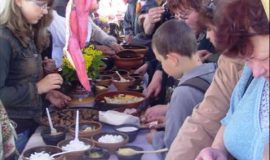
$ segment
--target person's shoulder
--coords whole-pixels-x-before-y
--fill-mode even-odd
[[[7,38],[14,37],[10,29],[4,25],[0,25],[0,37],[3,38]]]

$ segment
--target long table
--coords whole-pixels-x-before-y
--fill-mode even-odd
[[[137,136],[135,140],[131,143],[127,144],[128,145],[132,145],[141,147],[145,150],[153,150],[153,149],[152,145],[148,143],[146,139],[146,135],[148,132],[148,130],[144,129],[142,131],[141,129]],[[46,145],[43,141],[41,135],[40,136],[41,130],[42,128],[40,127],[38,128],[37,128],[35,132],[30,138],[25,148],[25,150],[35,147],[39,146],[43,146]],[[141,160],[160,160],[159,156],[156,154],[144,154]],[[110,126],[104,125],[103,130],[104,131],[112,131],[112,129]],[[118,158],[113,154],[112,153],[109,159],[110,160],[117,160]]]

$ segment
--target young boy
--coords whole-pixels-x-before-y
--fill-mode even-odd
[[[211,82],[216,66],[214,63],[202,63],[201,59],[197,53],[196,55],[197,47],[197,41],[194,33],[185,22],[177,20],[170,20],[159,27],[153,36],[152,43],[153,50],[157,59],[161,64],[163,69],[168,75],[173,77],[179,81],[179,85],[175,88],[168,105],[164,106],[157,106],[162,110],[165,117],[165,131],[159,131],[154,133],[152,138],[152,143],[155,149],[163,148],[165,147],[169,148],[171,144],[176,136],[179,129],[186,118],[188,116],[192,113],[193,107],[202,101],[205,91]],[[149,114],[146,110],[146,121],[162,118],[162,112],[158,116]]]

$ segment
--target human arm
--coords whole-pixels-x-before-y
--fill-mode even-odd
[[[162,76],[163,74],[161,70],[156,70],[153,76],[152,80],[147,88],[146,97],[155,97],[159,94],[161,90]]]
[[[58,74],[52,74],[47,76],[40,81],[37,82],[38,77],[40,77],[41,71],[41,61],[33,54],[27,50],[23,51],[18,51],[16,47],[11,47],[10,41],[4,38],[0,38],[0,48],[1,46],[0,55],[0,69],[1,67],[0,74],[0,99],[2,99],[4,105],[8,107],[11,106],[32,106],[29,104],[34,104],[40,101],[41,97],[40,95],[52,89],[60,88],[60,86],[62,83],[62,77]],[[20,78],[24,76],[26,78]],[[32,67],[35,66],[36,68]],[[31,64],[28,63],[31,62]]]
[[[143,26],[145,34],[150,35],[153,33],[156,23],[160,21],[162,16],[162,13],[166,12],[165,11],[163,7],[156,7],[149,9],[148,13],[145,17],[143,24]]]
[[[143,120],[145,123],[149,123],[155,121],[157,121],[159,117],[165,117],[166,114],[168,109],[168,105],[155,105],[155,106],[148,108],[145,112],[144,117],[143,115]]]
[[[146,63],[144,64],[136,70],[133,72],[136,74],[140,74],[144,75],[146,72],[149,66],[149,63]]]
[[[99,43],[100,44],[105,45],[109,45],[113,43],[117,43],[117,41],[114,37],[109,35],[105,32],[91,20],[90,21],[92,26],[92,30],[91,41],[94,41]]]
[[[58,108],[62,108],[68,104],[71,100],[71,98],[70,97],[65,95],[59,91],[55,90],[52,90],[48,92],[45,97],[52,105]]]
[[[214,76],[214,78],[210,86],[207,91],[203,100],[200,104],[193,109],[192,115],[187,118],[180,129],[174,141],[171,146],[166,158],[168,160],[194,160],[197,155],[203,148],[211,146],[211,145],[216,134],[220,127],[220,120],[224,117],[228,110],[229,106],[230,98],[233,90],[236,84],[240,77],[244,63],[239,60],[234,60],[226,57],[222,55],[218,62],[218,67]]]
[[[224,145],[223,137],[224,131],[225,126],[221,126],[218,132],[212,145],[212,147],[208,147],[202,150],[196,158],[195,160],[227,160],[228,158],[228,153]]]
[[[269,160],[269,143],[266,143],[264,151],[264,155],[263,160]]]

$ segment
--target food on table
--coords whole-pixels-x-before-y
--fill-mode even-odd
[[[119,94],[119,95],[112,97],[104,97],[104,98],[106,102],[106,103],[117,104],[127,104],[136,103],[141,101],[145,98],[141,97],[139,97],[131,95]]]
[[[125,78],[119,80],[115,80],[113,81],[122,82],[130,82],[130,80],[128,79],[123,79]]]
[[[90,132],[95,130],[95,127],[84,127],[86,128],[82,129],[82,132]]]
[[[135,155],[134,149],[128,148],[121,148],[116,152],[120,155],[127,156],[131,156]]]
[[[50,132],[50,135],[55,136],[62,134],[64,133],[62,132],[57,132],[59,131],[55,132],[52,132],[54,133]]]
[[[151,128],[155,127],[159,124],[158,121],[154,121],[149,123],[149,128]]]
[[[124,140],[123,136],[119,135],[105,134],[107,135],[101,136],[98,140],[98,142],[103,143],[119,143],[124,141]]]
[[[124,111],[124,113],[131,115],[137,113],[137,109],[133,108],[126,108]]]
[[[76,114],[75,110],[68,109],[66,110],[59,111],[53,112],[51,114],[51,118],[54,125],[59,126],[70,126],[74,123],[74,119],[76,115]],[[80,109],[80,120],[81,122],[84,121],[94,120],[98,119],[98,111],[89,109]],[[43,117],[42,119],[42,123],[47,124],[48,126],[48,122],[47,117]]]
[[[138,128],[130,126],[125,126],[127,127],[122,127],[117,129],[117,131],[124,132],[133,132],[138,130]]]
[[[51,156],[47,153],[43,151],[41,152],[34,152],[34,153],[30,155],[29,160],[54,160],[54,158],[50,157]]]
[[[106,87],[102,86],[96,86],[96,88],[101,90],[108,89]]]
[[[91,152],[89,155],[90,158],[101,158],[103,155],[101,153],[95,152]]]
[[[84,142],[76,140],[71,140],[70,143],[65,146],[62,146],[62,150],[65,151],[81,151],[89,149],[91,146],[84,143]]]

